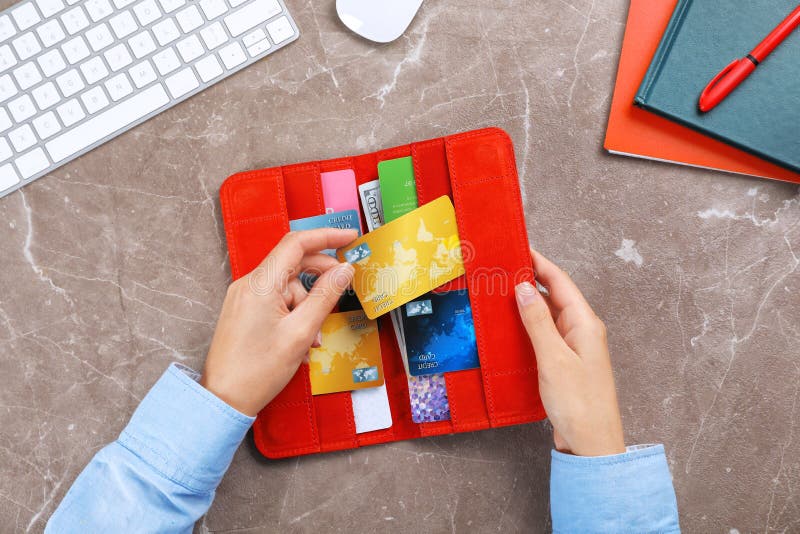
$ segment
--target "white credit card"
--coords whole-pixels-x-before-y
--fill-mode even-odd
[[[385,384],[378,387],[351,391],[351,397],[356,428],[356,433],[362,433],[385,429],[392,426],[392,419],[388,396]]]

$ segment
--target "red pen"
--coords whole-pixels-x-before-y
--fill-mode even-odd
[[[800,25],[800,5],[798,5],[790,15],[785,19],[749,54],[744,58],[734,60],[712,79],[700,95],[699,104],[700,111],[705,112],[709,111],[717,105],[755,70],[756,66],[761,62],[795,29]]]

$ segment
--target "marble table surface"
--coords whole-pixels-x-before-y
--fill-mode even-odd
[[[351,35],[336,19],[333,0],[286,0],[303,34],[298,42],[0,201],[0,532],[39,531],[82,468],[97,450],[117,436],[137,404],[170,361],[201,367],[230,275],[218,199],[219,184],[231,173],[247,169],[362,152],[489,125],[506,128],[515,142],[529,232],[534,245],[562,265],[576,280],[607,325],[628,443],[663,442],[666,446],[685,532],[800,532],[800,431],[797,427],[800,392],[800,200],[798,186],[607,155],[602,145],[627,8],[625,0],[428,0],[403,38],[380,47]],[[241,447],[209,513],[195,529],[200,532],[548,532],[549,427],[542,423],[274,462],[260,458],[249,438]]]

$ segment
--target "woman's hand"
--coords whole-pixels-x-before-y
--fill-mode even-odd
[[[355,230],[317,229],[287,234],[255,270],[229,286],[202,375],[201,384],[224,401],[244,414],[254,416],[282,390],[292,377],[316,340],[322,323],[353,279],[353,267],[320,252],[325,249],[334,249],[348,244],[358,236]],[[297,276],[304,271],[320,276],[307,293]]]
[[[537,358],[540,393],[545,409],[554,428],[554,441],[557,450],[582,456],[598,456],[625,453],[624,439],[604,325],[596,315],[568,275],[540,254],[532,250],[533,261],[537,280],[549,290],[549,296],[545,297],[528,282],[516,286],[516,297],[523,322],[531,339]]]

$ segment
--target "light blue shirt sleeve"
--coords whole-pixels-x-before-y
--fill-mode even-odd
[[[627,452],[616,455],[596,457],[579,457],[552,451],[551,483],[551,514],[554,534],[579,532],[588,533],[628,532],[670,534],[680,532],[676,498],[664,451],[663,445],[642,445],[627,447]]]
[[[232,408],[200,385],[196,372],[173,363],[146,396],[117,440],[99,451],[78,477],[48,522],[45,533],[152,532],[191,532],[193,525],[209,508],[220,480],[228,468],[234,454],[254,420]],[[625,454],[593,458],[572,456],[553,451],[551,477],[551,510],[554,533],[637,532],[679,533],[677,506],[663,446],[630,447]]]
[[[190,369],[172,364],[142,401],[118,439],[98,452],[76,480],[48,522],[45,533],[164,532],[191,532],[193,525],[209,508],[220,480],[230,465],[234,453],[255,419],[240,413],[202,387],[197,381],[199,375]]]

